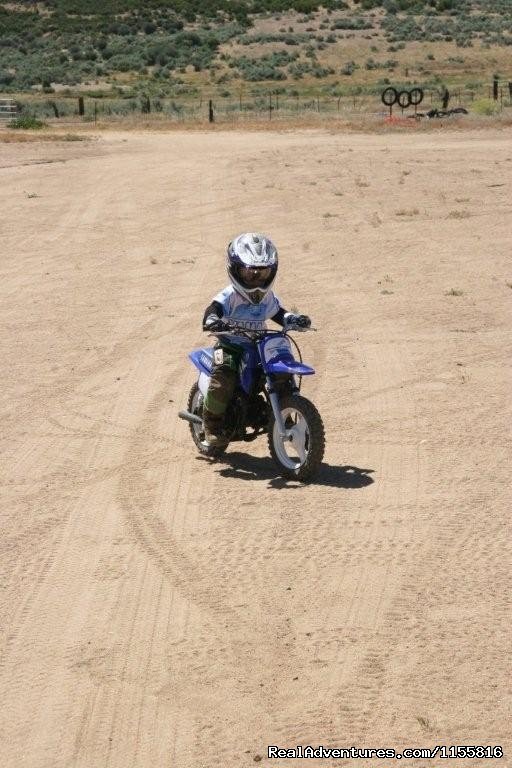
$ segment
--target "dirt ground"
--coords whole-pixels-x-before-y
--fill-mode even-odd
[[[401,760],[400,766],[511,766],[511,596],[510,465],[512,245],[512,139],[502,131],[370,136],[311,131],[256,132],[103,134],[84,142],[0,144],[1,472],[3,481],[0,550],[0,737],[3,768],[233,768],[261,764],[389,766],[396,760],[267,759],[267,745],[392,748],[502,744],[503,760]],[[218,464],[198,457],[186,424],[178,419],[195,376],[186,353],[207,341],[199,329],[203,308],[227,282],[223,254],[228,239],[243,230],[265,230],[279,246],[281,260],[276,292],[285,305],[310,313],[319,332],[299,336],[304,357],[318,372],[302,388],[322,412],[326,430],[326,461],[316,482],[305,486],[279,479],[263,438],[246,448],[235,443]]]

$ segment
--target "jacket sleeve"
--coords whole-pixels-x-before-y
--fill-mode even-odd
[[[223,306],[219,302],[214,300],[206,309],[204,313],[203,320],[203,330],[206,330],[205,325],[208,318],[212,316],[219,319],[223,318]]]
[[[282,326],[284,326],[285,322],[285,315],[288,311],[282,307],[280,307],[278,311],[271,318],[271,320]]]

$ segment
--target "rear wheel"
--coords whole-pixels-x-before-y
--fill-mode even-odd
[[[300,395],[286,395],[280,399],[280,408],[286,431],[286,437],[281,439],[274,415],[271,411],[268,435],[268,441],[270,453],[284,476],[306,482],[312,479],[323,459],[325,445],[324,426],[320,415],[314,404]]]
[[[227,446],[221,447],[212,447],[206,444],[203,425],[191,422],[189,422],[189,426],[193,440],[198,450],[202,455],[212,457],[220,456],[225,450]],[[196,382],[192,387],[189,395],[187,408],[189,412],[199,416],[202,420],[203,412],[203,395]]]

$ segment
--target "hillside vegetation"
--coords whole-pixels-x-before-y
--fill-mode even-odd
[[[378,87],[393,81],[414,82],[433,85],[443,80],[470,87],[498,72],[504,79],[512,73],[505,70],[512,46],[512,3],[508,0],[331,0],[323,0],[321,5],[313,0],[174,0],[112,0],[108,3],[80,0],[48,0],[38,3],[0,3],[0,91],[18,93],[39,89],[51,94],[57,88],[96,87],[97,96],[109,91],[188,96],[208,88],[225,98],[246,83],[265,89],[277,83],[294,93],[317,87],[334,94],[346,93],[348,89]]]

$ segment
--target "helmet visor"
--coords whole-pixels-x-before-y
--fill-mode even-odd
[[[271,280],[273,273],[273,267],[253,267],[241,265],[238,270],[238,274],[241,284],[248,289],[265,288]]]

